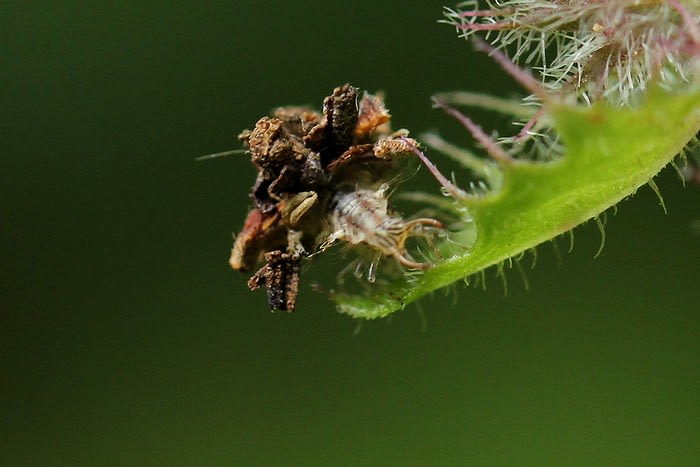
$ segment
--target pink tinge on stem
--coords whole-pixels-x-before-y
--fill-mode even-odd
[[[509,9],[507,10],[483,10],[465,11],[459,13],[459,17],[479,17],[494,16],[492,17],[498,16],[502,16],[508,14],[513,11]]]
[[[520,68],[502,52],[480,38],[473,38],[475,49],[488,53],[500,66],[526,89],[533,94],[537,96],[543,101],[547,101],[549,98],[543,85],[533,77],[530,73],[525,70]]]
[[[544,108],[540,108],[527,122],[515,138],[515,141],[521,141],[527,138],[531,129],[533,128],[537,121],[544,113]]]
[[[675,9],[676,9],[681,16],[684,22],[687,29],[687,32],[691,39],[695,44],[696,47],[700,47],[700,27],[697,23],[695,19],[689,11],[677,0],[668,0],[668,3]]]
[[[411,147],[412,151],[426,167],[428,170],[452,197],[459,200],[470,198],[469,194],[459,188],[449,181],[425,155],[417,146],[413,145]]]
[[[512,162],[512,158],[489,136],[483,130],[480,126],[475,123],[468,117],[457,110],[449,106],[434,97],[433,101],[437,106],[456,119],[469,131],[474,139],[485,148],[490,157],[503,164],[508,164]]]
[[[513,23],[496,22],[498,23],[464,23],[457,26],[457,28],[464,30],[483,31],[500,30],[509,29],[513,29]]]

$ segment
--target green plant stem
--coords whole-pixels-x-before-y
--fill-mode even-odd
[[[371,319],[382,317],[400,309],[422,296],[517,256],[541,243],[552,239],[597,216],[634,193],[667,165],[700,130],[700,86],[696,85],[683,93],[670,93],[655,87],[649,89],[644,103],[634,108],[621,108],[599,103],[590,107],[569,106],[560,104],[550,106],[548,113],[567,150],[561,159],[546,163],[515,161],[499,164],[504,176],[501,189],[483,196],[457,201],[466,207],[476,228],[476,240],[471,248],[453,249],[453,254],[423,274],[398,280],[385,289],[369,295],[336,295],[339,311],[357,317]]]

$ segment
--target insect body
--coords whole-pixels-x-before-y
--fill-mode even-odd
[[[333,230],[328,239],[329,243],[341,240],[353,245],[358,244],[366,244],[384,255],[393,257],[406,267],[413,269],[425,269],[431,266],[430,262],[415,262],[406,251],[405,243],[410,236],[419,235],[425,227],[436,229],[443,228],[442,223],[434,219],[428,218],[421,218],[408,221],[397,215],[391,213],[386,193],[389,187],[386,183],[377,190],[365,189],[337,193],[333,199],[333,209],[331,218]]]
[[[257,178],[251,190],[253,206],[242,231],[236,238],[229,262],[234,270],[249,271],[258,263],[266,263],[250,278],[249,287],[253,290],[263,287],[267,290],[270,309],[292,311],[295,307],[302,261],[339,241],[354,245],[363,244],[374,250],[377,258],[383,256],[392,257],[408,269],[427,269],[431,263],[414,261],[407,251],[406,240],[413,236],[426,236],[443,226],[438,220],[424,218],[407,221],[392,211],[388,199],[388,183],[398,170],[397,157],[414,153],[419,144],[403,130],[392,134],[389,128],[389,114],[380,97],[365,93],[360,99],[356,88],[344,84],[324,99],[322,114],[304,107],[283,107],[260,119],[252,130],[245,130],[239,137],[247,147],[257,171]],[[372,271],[376,269],[377,259],[372,262]]]

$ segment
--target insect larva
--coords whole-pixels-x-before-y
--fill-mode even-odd
[[[386,195],[389,185],[383,184],[377,190],[367,189],[356,189],[352,191],[339,192],[333,197],[331,222],[332,230],[326,243],[327,246],[339,239],[352,245],[364,244],[384,255],[393,257],[408,269],[428,269],[432,264],[428,262],[418,262],[411,258],[406,249],[406,242],[408,238],[427,234],[425,229],[443,229],[443,224],[435,219],[425,218],[406,220],[391,211]]]

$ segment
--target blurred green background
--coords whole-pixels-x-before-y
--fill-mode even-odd
[[[465,132],[430,106],[429,95],[440,90],[469,89],[509,96],[518,90],[503,73],[457,38],[450,27],[438,24],[441,2],[204,2],[158,2],[2,2],[0,24],[3,47],[0,57],[2,242],[0,465],[217,465],[231,464],[344,465],[696,465],[700,458],[700,311],[698,290],[700,238],[691,227],[700,216],[700,189],[683,186],[670,168],[658,180],[670,212],[665,216],[650,188],[644,188],[608,219],[606,248],[593,260],[601,238],[593,225],[577,228],[574,252],[543,245],[527,292],[517,272],[511,271],[507,296],[491,270],[487,289],[460,286],[455,294],[422,300],[423,316],[415,306],[382,321],[361,323],[336,313],[327,299],[304,284],[296,314],[269,314],[263,293],[249,293],[245,277],[227,267],[232,232],[240,229],[249,205],[247,193],[255,172],[244,157],[194,163],[195,156],[237,147],[236,135],[276,105],[318,105],[333,87],[348,81],[367,90],[385,89],[395,125],[418,132],[439,127],[453,141],[469,142]],[[438,191],[424,173],[414,182]],[[488,129],[502,123],[475,113]]]

